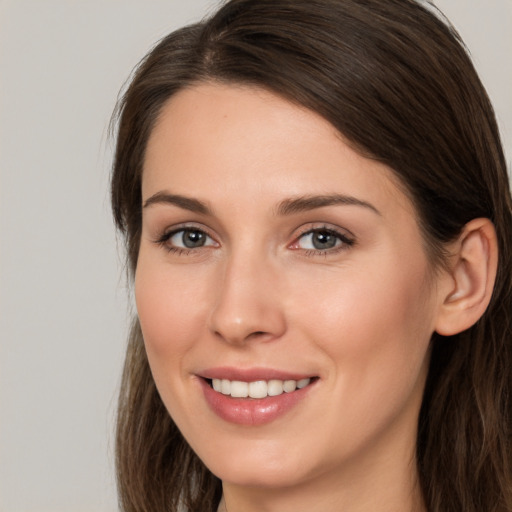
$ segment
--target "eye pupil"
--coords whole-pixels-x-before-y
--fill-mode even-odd
[[[327,231],[318,231],[314,233],[313,232],[312,243],[315,249],[323,250],[332,248],[336,245],[337,239],[333,234]]]
[[[184,246],[188,248],[193,248],[203,246],[205,242],[206,238],[205,233],[198,231],[185,231],[182,236],[182,241]]]

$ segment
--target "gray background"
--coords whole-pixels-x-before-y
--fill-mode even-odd
[[[130,304],[129,293],[124,281],[121,246],[117,244],[109,210],[107,186],[112,145],[106,136],[109,119],[118,91],[132,68],[156,40],[172,29],[200,18],[217,3],[213,0],[0,0],[0,512],[64,512],[116,511],[113,469],[113,420]],[[502,131],[510,169],[512,151],[512,0],[440,0],[436,1],[464,37],[495,106]]]

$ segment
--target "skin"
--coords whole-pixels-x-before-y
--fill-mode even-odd
[[[181,91],[168,101],[149,139],[143,171],[143,227],[135,283],[136,302],[151,369],[163,402],[188,442],[213,473],[222,479],[225,503],[229,511],[309,512],[424,511],[417,484],[414,454],[418,414],[429,361],[429,341],[454,282],[448,272],[432,272],[414,210],[391,170],[354,152],[330,124],[316,114],[260,89],[231,85],[201,84]],[[204,369],[221,366],[241,368],[266,367],[319,377],[301,402],[273,421],[259,426],[238,425],[223,420],[212,411],[205,400],[197,377]],[[362,204],[334,204],[283,212],[282,204],[301,197],[330,195],[334,193],[354,198]],[[184,228],[207,233],[206,245],[178,252],[182,232],[162,243],[162,235]],[[307,231],[330,229],[353,243],[338,238],[334,247],[322,252],[313,248]],[[210,212],[190,211],[190,203],[171,204],[160,200],[162,194],[181,195],[201,202]]]

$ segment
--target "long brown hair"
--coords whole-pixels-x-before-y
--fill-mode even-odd
[[[449,338],[434,334],[429,374],[419,420],[417,463],[424,500],[430,512],[512,512],[512,335],[512,234],[511,201],[505,162],[493,110],[485,91],[456,32],[424,5],[412,0],[229,0],[208,20],[179,30],[163,39],[141,62],[118,107],[117,145],[112,180],[112,201],[115,220],[126,241],[131,276],[136,269],[141,227],[141,176],[147,140],[164,103],[177,91],[202,81],[258,85],[316,112],[333,124],[358,152],[392,167],[416,206],[427,250],[435,266],[443,263],[443,248],[472,218],[487,217],[495,224],[499,246],[498,276],[490,306],[479,322],[467,331]],[[215,511],[221,496],[220,482],[189,448],[161,402],[148,366],[140,326],[135,318],[129,342],[119,402],[117,430],[117,463],[120,503],[125,512],[194,511]]]

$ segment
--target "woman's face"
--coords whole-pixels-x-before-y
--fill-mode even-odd
[[[387,468],[413,459],[417,420],[427,368],[429,343],[441,301],[439,279],[429,265],[413,208],[389,169],[354,152],[326,120],[261,89],[225,85],[201,84],[179,92],[166,104],[149,140],[143,171],[143,226],[135,283],[136,303],[151,369],[162,400],[187,441],[209,468],[224,481],[242,485],[269,486],[291,485],[355,471]]]

